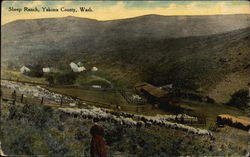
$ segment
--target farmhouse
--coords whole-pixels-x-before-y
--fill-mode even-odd
[[[73,62],[72,63],[71,61],[70,66],[73,72],[81,72],[86,70],[87,69],[83,66],[78,67],[78,65]]]
[[[226,125],[234,127],[248,131],[250,128],[250,122],[243,119],[238,118],[230,115],[224,114],[220,114],[222,115],[218,115],[217,118],[217,125],[222,126]]]
[[[25,66],[23,66],[20,68],[20,72],[24,74],[24,73],[29,72],[30,72],[30,69]]]
[[[72,63],[71,61],[70,66],[73,72],[78,72],[78,67],[73,61]]]
[[[49,67],[45,67],[47,68],[43,68],[42,71],[45,73],[50,73],[51,71]]]

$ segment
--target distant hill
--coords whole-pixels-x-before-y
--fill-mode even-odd
[[[246,87],[248,82],[250,47],[250,15],[225,15],[203,16],[172,16],[147,15],[138,17],[126,19],[106,21],[99,21],[91,19],[71,17],[28,20],[20,20],[9,23],[2,26],[2,45],[1,50],[3,59],[14,59],[18,60],[18,64],[34,64],[39,61],[42,64],[64,68],[68,67],[68,63],[71,61],[87,60],[89,66],[94,65],[99,66],[100,71],[111,80],[115,81],[122,85],[129,86],[141,81],[146,81],[160,86],[169,83],[173,83],[177,86],[196,90],[201,88],[205,92],[213,97],[219,96],[216,92],[221,93],[227,96],[236,90]],[[240,76],[243,80],[240,85],[236,85],[233,89],[221,90],[236,83],[235,76]]]
[[[204,16],[170,16],[148,15],[126,19],[106,21],[99,21],[91,19],[73,17],[41,19],[29,20],[20,20],[8,23],[2,26],[2,36],[1,36],[3,44],[2,51],[3,55],[10,54],[20,54],[28,51],[32,51],[36,50],[40,52],[46,52],[54,50],[73,50],[71,49],[78,50],[91,49],[95,50],[100,48],[104,48],[108,47],[110,43],[107,41],[120,40],[134,40],[139,38],[160,39],[207,35],[216,34],[230,31],[245,28],[250,25],[250,15],[226,15]],[[114,40],[110,40],[111,37]]]

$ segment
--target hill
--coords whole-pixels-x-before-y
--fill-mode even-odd
[[[217,15],[213,16],[170,16],[148,15],[126,19],[106,21],[99,21],[91,19],[73,17],[57,18],[26,20],[20,20],[8,23],[2,26],[2,36],[3,46],[2,51],[4,55],[9,54],[21,54],[28,51],[32,52],[37,51],[46,52],[56,50],[64,51],[69,50],[73,51],[89,49],[92,50],[100,50],[100,48],[107,48],[111,41],[124,39],[128,41],[142,38],[155,39],[175,38],[193,36],[198,36],[216,34],[244,28],[248,27],[250,24],[249,15],[225,15],[221,16]]]
[[[15,64],[23,65],[40,63],[46,66],[52,66],[63,69],[67,68],[70,61],[84,61],[87,67],[95,66],[99,67],[100,71],[99,75],[104,75],[107,79],[117,83],[117,85],[130,88],[135,84],[139,82],[146,81],[160,86],[165,84],[172,83],[177,87],[188,88],[194,90],[202,90],[205,94],[210,96],[220,102],[225,102],[231,94],[240,89],[247,87],[247,83],[250,81],[248,75],[249,71],[250,29],[250,15],[226,15],[204,16],[171,16],[148,15],[126,19],[106,21],[99,21],[91,19],[71,17],[46,19],[24,20],[15,21],[2,26],[2,59],[9,59]]]

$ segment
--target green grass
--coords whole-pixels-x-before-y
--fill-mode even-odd
[[[183,106],[187,106],[192,109],[196,113],[205,115],[207,119],[207,126],[208,126],[215,122],[216,120],[217,115],[222,114],[229,114],[233,116],[247,116],[247,115],[244,111],[237,108],[225,105],[219,104],[211,104],[199,102],[190,101],[186,100],[183,100]]]
[[[3,79],[7,79],[22,81],[28,82],[39,83],[47,84],[47,80],[46,82],[45,78],[39,78],[31,77],[24,75],[18,71],[6,70],[1,70],[1,78]]]

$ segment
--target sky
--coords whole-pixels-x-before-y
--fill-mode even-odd
[[[48,18],[61,17],[72,16],[88,18],[96,19],[101,21],[106,20],[110,20],[127,18],[139,16],[148,14],[171,15],[207,15],[230,14],[250,14],[250,1],[3,1],[1,11],[1,25],[17,20],[24,19]],[[25,12],[9,11],[10,7],[23,9],[25,7],[32,8],[37,7],[41,12]],[[58,12],[43,12],[41,7],[47,7],[60,9]],[[68,9],[73,8],[77,9],[77,13],[59,11],[63,7]],[[94,11],[90,12],[81,12],[79,8],[80,7],[90,8]]]

